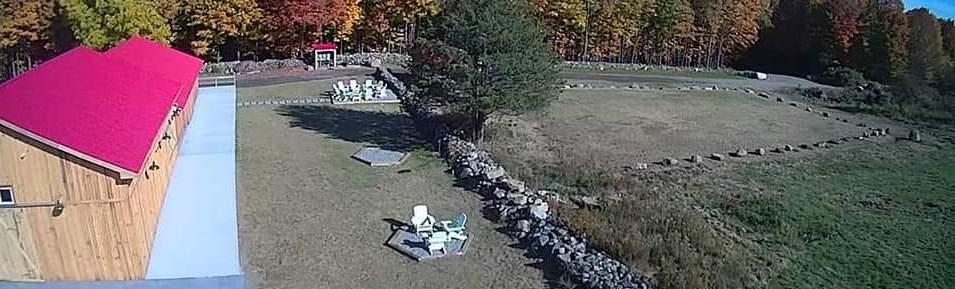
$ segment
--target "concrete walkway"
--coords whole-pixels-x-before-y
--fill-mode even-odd
[[[235,115],[236,91],[234,86],[200,88],[193,117],[186,131],[162,209],[145,279],[195,278],[237,275],[241,274],[238,245],[235,173]]]

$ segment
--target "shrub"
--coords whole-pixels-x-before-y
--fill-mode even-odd
[[[821,83],[834,86],[839,86],[843,87],[848,86],[858,86],[866,83],[866,79],[862,73],[847,67],[831,67],[824,72],[816,77],[814,80]]]

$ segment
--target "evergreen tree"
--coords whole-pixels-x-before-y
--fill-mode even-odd
[[[427,98],[429,103],[443,104],[467,121],[466,128],[474,139],[479,140],[483,137],[483,125],[490,115],[496,113],[517,113],[541,108],[557,97],[558,91],[557,63],[541,29],[530,15],[526,2],[517,0],[453,0],[446,2],[445,10],[436,17],[434,27],[423,35],[421,40],[412,50],[412,62],[410,69],[415,78],[418,95]]]
[[[136,34],[144,36],[160,42],[169,42],[171,35],[170,25],[156,10],[154,6],[143,0],[63,0],[62,3],[66,18],[75,38],[85,45],[96,48],[104,48],[130,36]]]

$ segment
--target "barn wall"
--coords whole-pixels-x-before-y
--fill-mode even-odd
[[[117,280],[140,279],[144,276],[158,216],[178,145],[175,138],[163,140],[160,134],[143,174],[131,180],[120,180],[118,174],[25,137],[8,129],[0,127],[0,185],[14,186],[17,208],[0,208],[0,225],[6,234],[0,236],[0,280]],[[52,217],[52,204],[58,201],[66,206],[61,217]],[[151,161],[155,161],[158,167],[150,168]]]
[[[198,90],[198,79],[193,83],[191,93],[188,101],[183,109],[173,118],[174,124],[173,126],[175,135],[177,139],[183,138],[185,134],[185,130],[188,124],[191,120],[193,113]]]

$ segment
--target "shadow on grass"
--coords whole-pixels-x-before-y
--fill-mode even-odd
[[[428,143],[420,138],[410,119],[401,114],[385,112],[356,110],[331,106],[310,106],[282,106],[276,109],[279,114],[288,117],[290,127],[305,129],[328,135],[334,138],[357,143],[365,143],[385,149],[403,152],[408,152],[420,148],[429,149]]]

